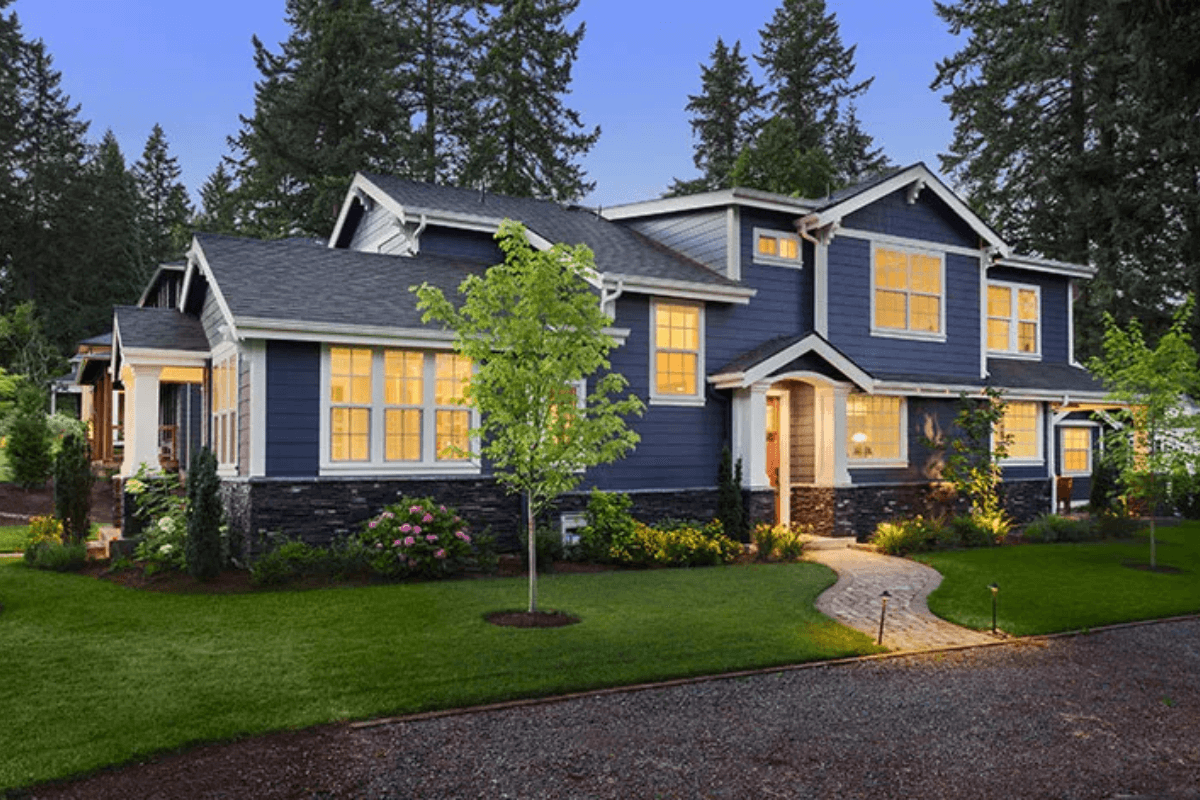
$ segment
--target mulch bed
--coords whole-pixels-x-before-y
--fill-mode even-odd
[[[48,481],[41,487],[30,490],[25,490],[11,483],[0,483],[0,524],[18,525],[28,523],[30,517],[53,514],[54,510],[53,481]],[[98,478],[93,486],[91,516],[92,521],[103,525],[112,524],[113,498],[111,481]]]
[[[485,618],[489,623],[499,626],[525,628],[551,628],[562,627],[577,624],[581,621],[578,617],[559,611],[502,611],[487,614]]]

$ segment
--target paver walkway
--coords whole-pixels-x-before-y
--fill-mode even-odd
[[[816,609],[848,626],[864,632],[875,638],[878,634],[881,608],[881,594],[885,589],[889,594],[882,644],[892,650],[911,650],[990,643],[996,641],[994,636],[954,625],[935,616],[928,609],[926,598],[940,584],[942,577],[937,571],[923,564],[852,547],[849,539],[819,538],[805,548],[808,557],[835,570],[838,575],[838,581],[816,600]]]

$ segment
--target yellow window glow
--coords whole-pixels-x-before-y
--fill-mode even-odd
[[[697,391],[697,368],[699,361],[699,321],[700,311],[698,306],[667,303],[656,303],[655,308],[655,389],[658,394],[671,395],[695,395]]]
[[[1067,473],[1085,474],[1089,472],[1091,441],[1091,431],[1087,428],[1068,427],[1062,429],[1062,447],[1063,471]]]
[[[1040,451],[1039,445],[1038,428],[1039,405],[1032,402],[1008,402],[1005,415],[998,427],[1001,434],[1011,437],[1008,446],[1008,459],[1037,459]]]
[[[385,458],[390,461],[419,461],[421,456],[421,435],[422,411],[415,409],[388,409],[385,414]]]
[[[853,394],[847,397],[847,454],[851,460],[885,459],[896,460],[901,458],[902,416],[902,402],[900,398]]]
[[[942,332],[942,260],[936,256],[875,248],[873,266],[875,311],[874,322],[875,327],[914,332],[938,334]]]
[[[469,412],[464,410],[437,410],[435,419],[436,429],[435,446],[438,460],[449,461],[466,460],[469,456],[469,435],[470,421]]]

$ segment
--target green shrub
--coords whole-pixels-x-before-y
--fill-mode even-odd
[[[753,538],[757,551],[756,558],[761,561],[770,561],[780,542],[787,530],[785,526],[766,523],[760,523],[754,527]]]
[[[786,561],[795,561],[802,557],[805,546],[812,538],[812,531],[811,526],[803,526],[793,523],[779,538],[776,551],[780,559]]]
[[[1091,478],[1091,485],[1089,497],[1089,508],[1093,514],[1110,513],[1118,511],[1121,507],[1121,498],[1125,491],[1121,478],[1123,466],[1119,453],[1108,452],[1096,460]]]
[[[553,562],[564,558],[565,552],[560,530],[550,525],[538,525],[535,532],[536,539],[535,544],[538,572],[553,572]],[[528,539],[526,530],[522,528],[519,535],[521,560],[524,567],[528,570]]]
[[[43,539],[26,548],[23,556],[26,563],[35,568],[61,572],[81,570],[87,563],[87,551],[86,542],[73,542],[67,545],[58,539]]]
[[[306,576],[328,573],[330,560],[326,551],[298,540],[286,540],[259,556],[252,564],[250,570],[252,583],[258,586],[272,586],[285,584]]]
[[[726,535],[738,541],[747,541],[749,529],[742,491],[742,461],[738,459],[735,466],[729,447],[724,447],[718,473],[717,519],[721,521]]]
[[[1140,522],[1129,514],[1121,505],[1117,505],[1112,512],[1097,514],[1093,518],[1099,538],[1103,539],[1112,538],[1128,538],[1134,535],[1141,526]]]
[[[428,498],[402,498],[400,502],[389,506],[365,524],[358,537],[360,543],[367,551],[366,560],[374,571],[383,576],[395,579],[412,577],[439,578],[460,573],[475,563],[472,541],[467,524],[454,511]]]
[[[174,474],[149,473],[143,465],[134,476],[124,483],[124,490],[135,507],[136,515],[143,525],[134,555],[137,560],[144,562],[150,572],[166,569],[180,571],[186,569],[187,533],[187,505],[178,476]]]
[[[86,435],[82,435],[76,430],[70,430],[64,437],[55,460],[54,473],[54,498],[56,515],[63,523],[65,534],[70,540],[77,542],[86,541],[90,528],[91,492],[94,480],[92,472]]]
[[[1091,520],[1066,518],[1053,514],[1043,514],[1028,524],[1023,531],[1024,541],[1041,543],[1094,541],[1101,538],[1100,526]]]
[[[715,520],[705,526],[672,524],[662,527],[636,523],[632,532],[614,541],[609,554],[609,559],[623,565],[642,567],[658,566],[681,567],[718,565],[731,562],[743,551],[740,544],[724,535],[721,523]]]
[[[9,425],[7,443],[5,450],[13,482],[26,489],[42,487],[49,476],[52,464],[50,436],[42,393],[31,387],[25,387],[19,392],[17,405]]]
[[[36,516],[31,518],[29,527],[23,548],[24,558],[28,563],[32,563],[35,557],[33,551],[40,545],[44,543],[63,543],[63,527],[59,520],[51,516]]]
[[[1184,469],[1174,471],[1170,480],[1169,491],[1170,503],[1178,514],[1185,519],[1193,520],[1200,519],[1200,476],[1192,474]]]
[[[952,535],[940,521],[917,516],[913,518],[882,522],[877,527],[870,540],[881,553],[900,556],[931,550],[947,545]]]
[[[224,512],[220,499],[216,457],[207,447],[203,447],[193,455],[188,476],[187,499],[186,550],[186,567],[191,576],[201,581],[213,579],[223,567],[221,534]]]
[[[593,489],[585,513],[586,526],[580,529],[580,547],[585,558],[592,561],[603,562],[610,560],[610,553],[615,543],[628,541],[634,531],[635,521],[630,512],[633,503],[627,494],[617,493],[608,493]]]

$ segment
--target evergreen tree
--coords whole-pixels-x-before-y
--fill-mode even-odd
[[[240,233],[236,209],[237,199],[233,180],[222,160],[200,188],[201,208],[193,221],[193,228],[203,232],[235,235]]]
[[[13,0],[0,0],[0,268],[4,268],[10,256],[19,206],[16,166],[13,156],[17,145],[20,131],[19,123],[20,117],[18,94],[19,78],[18,64],[20,51],[24,46],[15,13],[2,13]]]
[[[576,10],[580,0],[504,0],[488,4],[497,8],[484,16],[483,35],[487,45],[476,76],[480,89],[479,115],[471,138],[473,149],[462,183],[482,186],[501,194],[567,201],[579,198],[595,187],[575,160],[588,152],[599,138],[600,129],[585,130],[578,112],[565,106],[563,97],[569,92],[572,67],[586,28],[582,23],[572,31],[566,27],[566,18]]]
[[[287,0],[287,19],[293,30],[277,56],[254,37],[255,63],[263,78],[256,83],[255,113],[242,119],[241,131],[229,141],[236,154],[234,159],[240,218],[247,233],[264,236],[327,235],[334,223],[350,179],[357,170],[401,171],[395,142],[409,138],[409,123],[397,98],[394,27],[370,0]]]
[[[180,182],[181,170],[175,157],[170,155],[164,131],[159,124],[155,124],[147,141],[141,158],[133,167],[142,206],[143,227],[145,235],[144,255],[151,267],[180,258],[187,246],[189,235],[189,221],[192,211],[185,186]]]
[[[784,0],[769,23],[760,31],[761,53],[755,57],[768,79],[768,104],[775,117],[790,124],[790,128],[776,127],[768,140],[757,140],[751,147],[761,151],[750,158],[762,161],[780,151],[778,137],[785,130],[792,136],[791,148],[799,152],[794,158],[811,165],[827,158],[833,169],[831,184],[815,195],[810,195],[811,187],[793,187],[789,193],[798,191],[807,196],[818,196],[884,168],[888,163],[869,135],[862,131],[851,103],[867,90],[874,78],[854,82],[854,46],[847,48],[842,43],[835,13],[826,13],[825,0]]]
[[[693,159],[695,165],[701,172],[701,178],[689,181],[674,181],[667,195],[676,196],[732,187],[732,172],[740,152],[751,143],[760,125],[764,101],[761,87],[756,84],[749,73],[746,58],[740,53],[740,42],[735,42],[731,51],[719,37],[707,65],[701,65],[701,91],[699,95],[689,95],[686,110],[691,113],[690,123],[696,143]]]
[[[43,486],[50,473],[51,465],[50,434],[45,411],[45,394],[38,388],[28,384],[19,389],[16,409],[9,424],[5,451],[13,482],[27,490],[35,489]]]
[[[799,148],[795,145],[797,135],[794,124],[787,118],[776,116],[767,121],[752,145],[742,150],[731,173],[732,184],[772,192],[812,198],[824,197],[839,184],[833,162],[825,150],[819,147]]]
[[[1173,304],[1200,282],[1200,133],[1200,58],[1193,43],[1200,37],[1200,6],[1194,3],[1102,2],[1098,0],[1032,0],[1020,4],[991,0],[966,0],[935,4],[952,33],[967,37],[961,50],[939,63],[934,89],[943,89],[956,125],[954,139],[941,165],[970,194],[972,201],[1016,248],[1054,258],[1097,265],[1098,277],[1084,285],[1077,311],[1078,351],[1085,356],[1099,353],[1103,311],[1110,310],[1119,322],[1138,318],[1152,338],[1170,327]]]
[[[63,438],[54,465],[54,486],[55,514],[62,524],[66,543],[84,543],[87,539],[90,527],[91,493],[94,479],[91,468],[87,438],[77,430],[71,430]]]
[[[187,481],[187,501],[188,513],[186,547],[186,563],[189,574],[200,580],[209,580],[218,574],[222,566],[221,539],[221,528],[223,524],[223,507],[220,500],[216,456],[206,447],[198,450],[192,458]]]
[[[410,175],[416,179],[434,183],[453,183],[461,172],[470,146],[476,88],[473,76],[482,42],[474,21],[482,6],[482,0],[385,0],[383,9],[393,19],[400,58],[397,73],[401,102],[412,119],[413,130],[410,136],[395,143]]]

